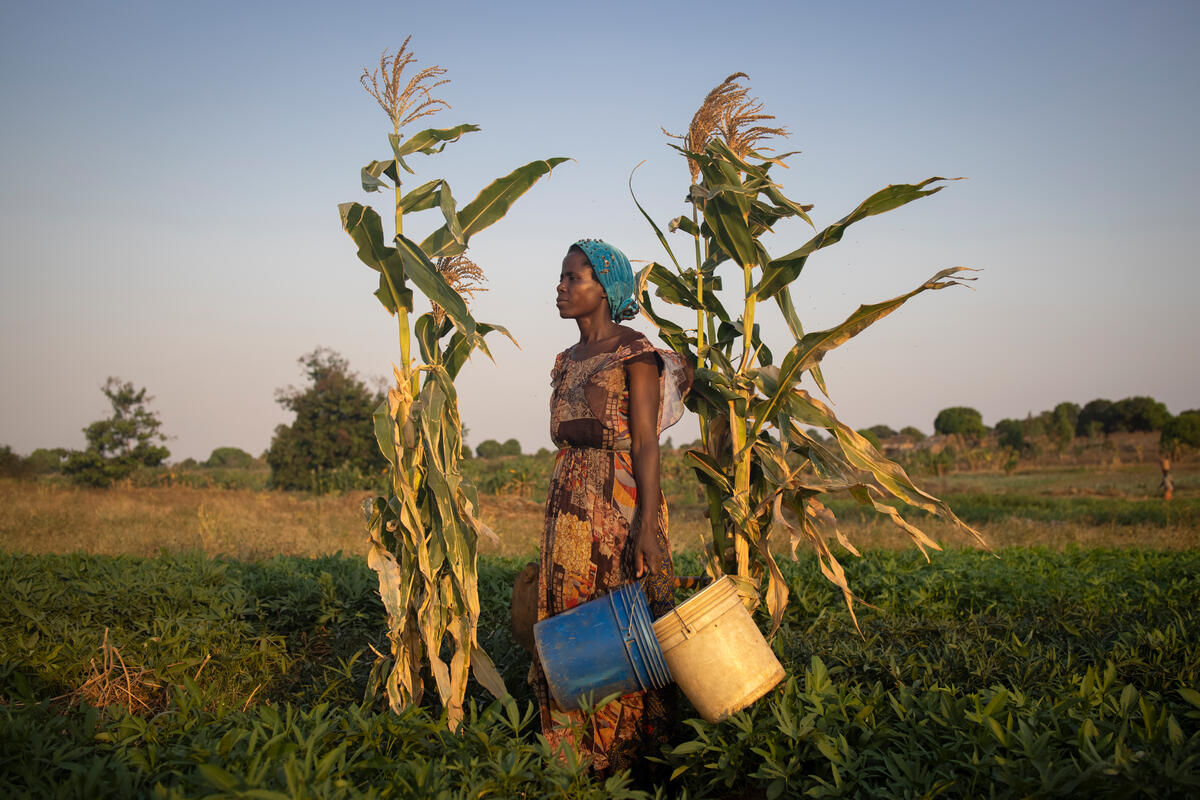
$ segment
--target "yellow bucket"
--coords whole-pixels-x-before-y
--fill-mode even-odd
[[[729,576],[724,576],[654,622],[653,629],[673,678],[703,718],[710,723],[715,723],[750,705],[769,691],[784,677],[784,670],[741,600],[736,586]]]

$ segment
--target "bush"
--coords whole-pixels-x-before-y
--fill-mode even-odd
[[[0,448],[0,477],[19,478],[29,477],[34,473],[29,460],[12,451],[11,446],[3,444]]]
[[[900,434],[909,437],[915,442],[922,441],[928,437],[919,429],[913,426],[906,426],[900,430]]]
[[[996,423],[995,428],[999,446],[1020,452],[1028,448],[1028,443],[1025,437],[1022,423],[1013,419],[1002,419]]]
[[[973,408],[967,407],[950,407],[939,412],[934,422],[934,429],[936,433],[944,435],[958,434],[970,438],[976,438],[984,435],[986,431],[980,412]]]
[[[235,447],[219,447],[213,450],[208,460],[203,465],[209,468],[250,468],[256,465],[254,457],[247,452]]]
[[[1200,411],[1188,411],[1170,419],[1163,425],[1160,439],[1161,445],[1164,449],[1170,449],[1178,445],[1186,445],[1191,447],[1200,448]]]
[[[482,459],[495,458],[504,454],[503,447],[500,443],[493,439],[487,439],[480,443],[476,448],[476,456]]]
[[[370,476],[379,474],[387,464],[375,440],[372,412],[384,398],[369,390],[339,354],[327,348],[318,348],[298,359],[310,382],[305,389],[288,388],[277,393],[277,403],[296,414],[293,424],[277,426],[267,458],[271,473],[271,485],[278,488],[323,491],[369,487],[372,482]]]

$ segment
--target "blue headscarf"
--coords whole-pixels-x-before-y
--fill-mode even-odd
[[[582,251],[589,262],[597,279],[602,285],[608,300],[613,320],[618,321],[631,319],[637,315],[640,306],[634,296],[636,289],[634,275],[628,258],[617,248],[599,239],[582,239],[573,244]]]

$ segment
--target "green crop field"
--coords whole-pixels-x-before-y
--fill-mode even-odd
[[[472,684],[474,709],[460,733],[450,734],[435,707],[394,715],[375,698],[376,650],[387,651],[375,576],[363,562],[357,494],[314,496],[244,488],[128,487],[104,491],[4,481],[0,491],[0,792],[12,797],[653,797],[621,776],[602,782],[549,754],[539,737],[525,676],[530,661],[507,631],[512,577],[537,546],[539,472],[531,467],[527,496],[484,496],[484,515],[503,537],[480,561],[481,641],[495,660],[513,697],[500,704]],[[851,585],[861,598],[859,635],[838,595],[807,555],[783,565],[793,597],[773,646],[789,677],[762,701],[718,726],[684,718],[662,760],[661,797],[1192,797],[1200,793],[1200,496],[1195,466],[1178,470],[1176,498],[1169,503],[1153,498],[1153,469],[1129,465],[1105,470],[1058,468],[1008,474],[956,473],[929,481],[997,548],[991,555],[949,537],[929,564],[883,525],[838,502],[833,506],[853,542],[868,547],[862,559],[843,557]],[[682,478],[668,484],[679,572],[700,572],[687,528],[705,523]]]

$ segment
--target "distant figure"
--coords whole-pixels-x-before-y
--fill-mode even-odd
[[[1172,499],[1173,491],[1173,482],[1170,475],[1171,462],[1169,456],[1163,455],[1160,460],[1160,465],[1162,472],[1162,479],[1157,491],[1166,501]]]

